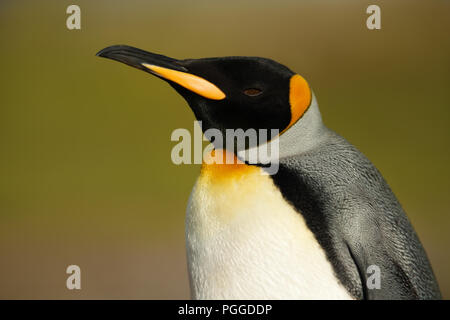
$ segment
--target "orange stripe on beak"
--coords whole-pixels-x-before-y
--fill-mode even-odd
[[[216,100],[223,100],[226,96],[219,88],[212,83],[198,76],[184,72],[179,71],[158,66],[144,63],[142,65],[150,70],[156,74],[168,80],[172,81],[189,90],[197,94],[209,99]]]

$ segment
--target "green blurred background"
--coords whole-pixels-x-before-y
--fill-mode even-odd
[[[347,138],[369,157],[381,171],[404,206],[428,253],[445,297],[450,297],[449,136],[450,94],[450,1],[216,1],[78,1],[0,1],[0,153],[0,298],[189,298],[184,245],[184,212],[189,193],[199,171],[198,165],[175,166],[170,159],[170,133],[181,126],[192,130],[194,117],[184,101],[167,84],[148,74],[96,56],[98,50],[113,44],[125,44],[179,58],[242,55],[270,57],[288,66],[308,79],[316,94],[326,124]],[[82,272],[82,290],[67,291],[65,268],[71,264],[80,265]],[[381,6],[382,30],[372,32],[366,28],[366,8],[370,3]],[[81,7],[82,30],[66,29],[66,7],[74,3]]]

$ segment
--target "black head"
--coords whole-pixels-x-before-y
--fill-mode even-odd
[[[227,57],[179,60],[148,52],[128,46],[111,46],[100,51],[97,55],[119,61],[157,76],[166,81],[172,86],[186,99],[197,119],[202,121],[202,127],[204,131],[211,128],[219,129],[224,133],[225,129],[277,129],[281,132],[285,131],[301,117],[311,103],[311,92],[307,83],[303,78],[282,65],[272,60],[258,57]]]

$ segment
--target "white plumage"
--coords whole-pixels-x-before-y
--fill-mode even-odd
[[[285,200],[268,175],[263,175],[258,167],[239,164],[235,165],[204,165],[201,174],[192,191],[187,209],[186,230],[187,254],[192,298],[197,299],[352,299],[348,293],[335,276],[323,250],[306,224],[302,216]]]

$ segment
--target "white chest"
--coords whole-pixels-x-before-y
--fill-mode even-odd
[[[203,171],[193,189],[187,209],[186,226],[186,238],[188,265],[192,298],[197,299],[353,299],[336,278],[323,250],[307,227],[302,216],[293,209],[283,198],[269,176],[262,175],[259,168],[244,166],[233,171],[223,172],[215,172],[213,167]]]

